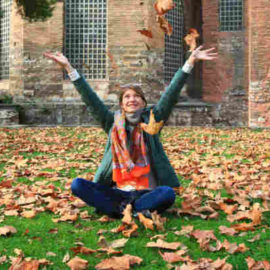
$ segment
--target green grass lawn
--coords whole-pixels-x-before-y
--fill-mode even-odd
[[[270,130],[188,128],[165,128],[162,135],[164,147],[183,187],[175,202],[175,208],[180,209],[183,202],[190,196],[201,197],[201,207],[219,199],[225,201],[228,205],[237,204],[237,211],[250,211],[256,203],[260,203],[261,222],[255,225],[253,231],[240,231],[233,236],[221,234],[219,230],[220,225],[230,227],[231,223],[227,220],[228,215],[219,209],[217,219],[205,219],[192,215],[167,212],[162,215],[167,218],[164,231],[156,231],[147,230],[136,220],[139,227],[137,236],[131,237],[122,249],[123,253],[141,257],[144,261],[139,265],[133,266],[134,269],[168,269],[173,266],[181,266],[182,262],[170,264],[163,260],[159,253],[159,249],[146,247],[151,237],[160,234],[166,235],[164,240],[168,242],[180,242],[187,247],[187,254],[194,262],[202,258],[214,259],[227,257],[226,261],[233,265],[233,269],[248,269],[246,258],[250,257],[257,261],[270,261],[270,235],[269,224],[270,150]],[[98,128],[58,128],[12,129],[0,128],[0,228],[6,225],[16,227],[17,233],[0,237],[0,258],[6,255],[8,260],[0,264],[0,269],[9,269],[12,257],[18,257],[16,249],[22,250],[25,258],[41,259],[45,258],[53,263],[43,269],[70,269],[63,260],[68,253],[71,258],[78,256],[88,261],[89,265],[88,269],[94,269],[99,262],[114,255],[98,252],[89,255],[75,254],[69,249],[81,245],[95,250],[99,248],[98,242],[100,229],[104,230],[103,235],[108,242],[124,237],[121,233],[113,233],[109,231],[121,225],[121,220],[114,220],[105,223],[98,221],[101,216],[88,207],[72,207],[79,212],[88,211],[89,219],[78,218],[74,221],[54,222],[53,219],[60,217],[60,213],[54,213],[46,208],[50,199],[66,201],[69,206],[75,199],[70,192],[70,184],[73,178],[80,176],[92,180],[102,156],[107,136]],[[249,250],[232,254],[225,250],[212,252],[201,249],[195,238],[188,235],[176,235],[175,232],[180,231],[182,226],[193,225],[195,230],[212,230],[217,238],[222,242],[226,239],[231,243],[244,244]],[[22,216],[24,206],[17,203],[22,195],[35,196],[35,202],[29,206],[29,210],[36,208],[41,210],[32,218],[26,218]],[[12,209],[18,209],[18,216],[7,216],[6,211]],[[240,196],[249,204],[245,206],[232,200]],[[242,220],[238,220],[233,223],[252,222],[249,217]],[[5,188],[1,184],[11,180],[11,187]]]

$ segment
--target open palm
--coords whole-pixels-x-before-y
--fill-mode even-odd
[[[47,58],[51,59],[52,60],[61,66],[63,68],[67,68],[65,67],[70,66],[70,64],[68,60],[62,53],[58,52],[54,54],[55,53],[49,52],[45,52],[43,55]]]
[[[203,46],[200,46],[192,52],[191,57],[195,58],[197,60],[212,60],[217,58],[218,54],[219,53],[213,52],[215,49],[216,48],[211,48],[206,50],[202,50]]]

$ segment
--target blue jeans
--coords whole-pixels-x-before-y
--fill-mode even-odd
[[[77,178],[73,180],[71,187],[73,194],[81,199],[89,205],[95,208],[99,212],[101,212],[109,216],[119,218],[122,216],[122,212],[127,204],[131,203],[133,207],[133,211],[138,212],[145,210],[155,211],[156,210],[160,213],[164,211],[168,208],[174,203],[175,199],[175,195],[174,191],[171,187],[165,186],[159,186],[152,190],[145,190],[131,191],[129,192],[96,183],[81,178]]]

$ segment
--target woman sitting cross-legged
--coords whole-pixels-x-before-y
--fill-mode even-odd
[[[113,112],[108,109],[82,76],[73,68],[66,57],[60,53],[44,53],[46,57],[53,60],[66,70],[86,105],[108,135],[104,156],[94,178],[93,182],[80,178],[74,179],[71,186],[72,192],[90,206],[94,207],[98,211],[113,217],[120,218],[127,204],[132,204],[134,213],[141,212],[146,215],[155,210],[162,212],[171,206],[175,200],[175,194],[173,188],[181,185],[163,149],[159,136],[162,125],[168,118],[178,100],[180,92],[196,60],[211,60],[217,58],[217,53],[213,52],[214,48],[203,50],[199,46],[191,55],[183,67],[178,70],[167,88],[156,105],[151,108],[147,107],[147,102],[143,92],[139,86],[130,84],[123,87],[119,97],[120,110]]]

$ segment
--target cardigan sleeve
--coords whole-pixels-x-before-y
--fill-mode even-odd
[[[160,120],[166,121],[169,117],[176,103],[178,102],[181,90],[185,83],[189,75],[189,73],[185,72],[180,68],[179,69],[175,74],[172,80],[169,85],[163,93],[160,99],[154,108],[154,113],[156,121],[162,121]]]
[[[101,127],[106,131],[104,132],[108,133],[114,121],[114,116],[113,112],[108,109],[103,102],[93,90],[83,76],[80,76],[79,78],[72,82],[81,96],[82,100],[86,105],[89,111],[93,116],[101,125]]]

